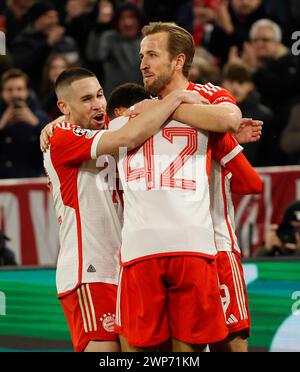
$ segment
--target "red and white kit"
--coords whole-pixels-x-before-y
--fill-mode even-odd
[[[225,156],[222,163],[214,160],[212,162],[210,185],[211,209],[211,213],[215,235],[215,239],[216,247],[218,251],[217,260],[218,273],[220,282],[220,288],[225,316],[227,325],[230,333],[245,330],[249,335],[250,329],[250,316],[248,303],[248,299],[241,260],[240,250],[235,232],[234,212],[234,208],[231,195],[231,180],[232,174],[226,167],[235,165],[230,163],[233,159],[240,164],[239,169],[245,170],[245,174],[234,173],[236,177],[243,177],[250,179],[253,172],[249,170],[250,164],[245,159],[241,152],[244,149],[236,143],[236,147]],[[211,99],[212,95],[208,91],[202,90],[200,85],[190,84],[188,90],[196,90],[213,104],[223,102],[227,102],[232,103],[231,98],[225,95],[224,97],[218,96]],[[218,92],[217,95],[221,93],[217,87]]]
[[[59,299],[69,295],[77,298],[75,290],[82,291],[82,302],[92,303],[92,298],[82,289],[82,285],[88,283],[106,283],[114,286],[115,296],[119,273],[119,249],[121,242],[121,225],[109,190],[98,186],[105,182],[100,173],[101,169],[96,166],[96,151],[97,145],[104,131],[87,130],[77,126],[66,123],[62,123],[55,128],[53,136],[50,140],[50,148],[44,156],[44,165],[49,178],[50,186],[60,227],[59,233],[60,249],[57,264],[56,280]],[[115,300],[107,299],[100,296],[93,301],[101,301],[106,309],[108,300],[111,314],[115,314]],[[95,315],[98,323],[102,315],[101,311]],[[87,305],[89,317],[93,312],[91,306]],[[94,308],[100,308],[99,303],[94,303]],[[61,304],[68,303],[72,303],[65,299]],[[64,309],[66,313],[71,309]],[[80,307],[78,300],[76,305]]]
[[[169,337],[175,337],[182,341],[194,343],[207,343],[225,338],[227,334],[222,307],[220,307],[218,281],[214,259],[217,251],[215,246],[213,224],[210,211],[209,179],[212,153],[219,162],[226,164],[227,154],[236,151],[236,141],[229,135],[216,135],[203,131],[199,131],[182,123],[172,120],[165,125],[161,131],[147,141],[143,146],[129,154],[121,154],[118,164],[119,173],[124,189],[124,224],[122,232],[121,262],[123,267],[119,289],[117,322],[120,332],[126,337],[128,342],[137,346],[149,346],[164,341]],[[194,306],[204,309],[201,296],[194,296],[195,293],[203,293],[203,286],[207,276],[211,278],[208,289],[211,299],[206,304],[206,308],[215,320],[213,330],[208,327],[202,334],[196,324],[202,324],[203,319],[211,319],[207,313],[199,311],[197,317],[190,309]],[[211,100],[221,104],[234,104],[234,99],[223,89],[212,86],[204,86],[200,91],[209,92]],[[118,129],[127,122],[128,118],[119,118],[110,123],[110,129]],[[181,302],[183,297],[187,303],[178,313],[173,310],[172,304]],[[154,319],[162,320],[166,311],[169,316],[166,322],[159,322],[160,326],[154,327]],[[152,286],[158,290],[154,291],[142,284],[155,282]],[[178,263],[181,259],[184,269],[181,274]],[[158,303],[159,297],[163,303],[155,308],[152,303]],[[172,294],[170,287],[175,288],[172,301],[168,301]],[[184,317],[185,327],[179,326]],[[169,314],[177,314],[172,320]],[[137,329],[144,329],[139,334]],[[192,260],[185,259],[193,256]],[[197,275],[199,280],[194,280]],[[141,265],[145,266],[143,271]]]

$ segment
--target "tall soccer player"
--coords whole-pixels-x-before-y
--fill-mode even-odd
[[[122,154],[118,166],[124,189],[124,224],[122,234],[121,258],[122,266],[118,295],[117,329],[127,341],[129,351],[148,350],[161,344],[172,337],[173,351],[202,351],[211,340],[223,339],[228,335],[219,294],[218,281],[215,257],[217,252],[215,247],[213,225],[209,208],[209,171],[212,151],[217,160],[226,162],[226,155],[235,149],[236,143],[231,136],[211,136],[206,132],[196,130],[185,125],[193,114],[186,113],[187,120],[168,122],[158,134],[148,140],[141,149],[129,154]],[[144,28],[144,38],[141,44],[141,69],[143,73],[146,90],[161,99],[167,94],[176,89],[186,89],[190,86],[186,76],[195,51],[191,34],[175,25],[157,23]],[[206,92],[209,99],[223,104],[202,106],[199,111],[205,112],[209,121],[221,111],[230,113],[232,121],[240,122],[241,117],[232,97],[220,87],[199,87],[200,92]],[[118,128],[126,122],[123,117],[109,124],[111,129]]]
[[[60,247],[56,277],[58,293],[70,330],[75,351],[119,351],[118,337],[114,331],[114,323],[119,266],[119,252],[121,227],[109,191],[104,188],[100,190],[97,188],[98,182],[106,182],[98,176],[100,171],[96,166],[96,160],[99,155],[118,153],[120,147],[126,147],[131,150],[140,145],[157,131],[181,102],[195,102],[195,97],[180,91],[173,92],[164,99],[157,108],[138,116],[120,130],[112,132],[102,129],[105,123],[106,103],[101,86],[93,73],[85,69],[75,68],[63,72],[56,81],[56,88],[59,108],[65,116],[65,121],[56,127],[50,141],[50,147],[44,156],[44,162],[54,200],[55,207],[60,228]]]
[[[218,344],[218,349],[230,351],[246,351],[245,333],[247,336],[249,329],[249,315],[244,282],[239,256],[231,255],[232,266],[228,265],[229,256],[223,252],[218,255],[217,264],[220,269],[221,277],[226,283],[222,284],[222,292],[224,296],[224,287],[229,290],[232,296],[231,306],[228,307],[228,296],[224,304],[225,310],[229,311],[234,303],[241,316],[230,314],[226,320],[230,332],[230,336],[222,344]],[[169,91],[176,85],[173,78],[171,77],[172,71],[169,67],[165,69],[163,77],[161,67],[156,62],[166,50],[169,52],[169,63],[174,55],[181,50],[176,49],[181,42],[180,38],[177,38],[177,43],[174,43],[174,38],[176,34],[176,26],[166,24],[158,23],[144,29],[145,40],[151,37],[151,45],[148,51],[147,63],[141,65],[142,70],[146,79],[144,79],[145,85],[152,94],[163,96],[164,91]],[[213,161],[213,173],[211,183],[211,189],[216,191],[211,195],[213,199],[212,215],[218,249],[222,251],[227,250],[232,250],[234,235],[234,229],[231,228],[230,237],[228,232],[229,224],[233,222],[231,208],[229,213],[226,208],[231,207],[230,202],[226,206],[225,194],[229,191],[224,191],[218,180],[218,169],[222,169],[221,166],[217,165]],[[232,181],[235,191],[241,193],[251,193],[260,192],[262,188],[262,183],[257,175],[250,166],[250,163],[244,161],[239,153],[241,149],[236,142],[236,146],[227,154],[223,160],[223,166],[226,161],[231,168],[237,171]],[[186,84],[186,88],[194,90],[206,98],[211,104],[234,103],[234,100],[222,89],[211,84],[202,85],[189,84],[186,79],[181,79]],[[252,132],[249,140],[257,140],[260,134],[261,128],[261,122],[254,122],[254,127],[251,128]],[[167,45],[160,47],[158,39],[164,32],[169,35]],[[224,225],[225,225],[230,244],[223,238],[224,232]],[[223,169],[222,172],[224,183],[226,171],[228,180],[230,171]],[[193,123],[193,113],[191,112],[189,118],[189,124]],[[232,277],[233,270],[232,264],[235,265],[236,277]],[[152,85],[146,82],[152,79]],[[132,113],[138,113],[137,109]],[[227,266],[227,272],[223,269]],[[243,177],[238,177],[239,173]],[[231,272],[231,276],[227,274]],[[183,46],[181,51],[184,51]]]
[[[229,335],[224,341],[210,346],[210,351],[247,351],[247,343],[246,339],[249,334],[250,322],[246,290],[240,260],[240,252],[235,234],[233,208],[230,189],[240,194],[260,193],[262,184],[259,177],[241,153],[242,147],[236,146],[236,156],[228,163],[232,173],[213,159],[210,184],[211,210],[213,221],[216,245],[219,252],[217,257],[218,273],[221,284],[220,288],[223,302],[223,308],[226,315],[226,321],[229,331]],[[114,89],[108,101],[107,110],[110,121],[127,113],[129,108],[144,99],[149,99],[143,87],[136,84],[125,84]],[[235,136],[239,143],[255,142],[259,140],[262,122],[245,119],[241,128]],[[111,125],[114,126],[114,120]],[[122,348],[124,342],[122,339]]]

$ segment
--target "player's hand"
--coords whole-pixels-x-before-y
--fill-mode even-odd
[[[59,118],[46,125],[41,132],[40,137],[40,148],[42,152],[45,152],[49,147],[50,142],[49,141],[53,134],[54,129],[57,124],[61,123],[65,120],[65,116],[60,116]]]
[[[238,132],[234,134],[235,139],[241,144],[256,142],[260,139],[262,132],[262,130],[263,122],[259,120],[255,120],[251,119],[243,118],[240,126]]]

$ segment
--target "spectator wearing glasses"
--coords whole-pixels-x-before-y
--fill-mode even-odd
[[[272,109],[274,114],[274,120],[272,124],[269,128],[265,128],[265,137],[269,139],[266,144],[264,160],[264,165],[282,165],[287,164],[288,160],[280,148],[279,142],[281,134],[286,125],[291,108],[300,92],[299,58],[292,55],[288,48],[282,44],[282,33],[280,27],[274,22],[268,19],[261,19],[253,24],[250,31],[250,43],[245,43],[241,58],[247,64],[252,71],[253,75],[253,80],[261,97],[262,103]],[[231,49],[231,60],[238,57],[237,50]]]

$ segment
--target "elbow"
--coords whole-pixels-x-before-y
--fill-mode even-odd
[[[230,133],[236,133],[238,130],[240,126],[242,118],[241,112],[239,111],[237,111],[226,114],[223,118],[222,116],[222,118],[226,131]]]
[[[261,194],[263,192],[264,186],[263,182],[259,177],[251,186],[249,194]]]
[[[264,188],[264,184],[263,184],[262,180],[259,180],[259,181],[255,187],[254,188],[255,192],[254,190],[254,194],[260,194],[262,193]]]

